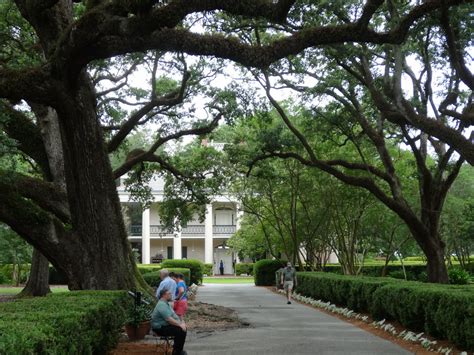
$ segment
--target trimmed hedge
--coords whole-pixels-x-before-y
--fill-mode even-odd
[[[160,271],[152,271],[154,272],[150,272],[143,274],[143,278],[147,284],[151,286],[152,287],[159,287],[160,281],[161,283],[160,275]],[[181,273],[184,275],[185,281],[187,285],[190,285],[190,269],[184,268],[171,268],[167,270],[177,273]]]
[[[376,319],[385,319],[397,321],[411,330],[424,332],[438,338],[447,339],[462,348],[474,350],[474,286],[441,285],[407,281],[401,281],[388,278],[343,276],[329,273],[318,273],[304,272],[297,273],[298,281],[297,292],[305,296],[332,302],[340,306],[347,307],[355,311],[369,313]]]
[[[474,264],[468,264],[465,271],[462,271],[461,265],[453,265],[448,271],[450,274],[450,281],[454,284],[464,284],[469,278],[465,272],[469,273],[470,275],[474,275]],[[405,271],[407,276],[407,280],[412,281],[428,282],[428,278],[426,270],[426,265],[422,264],[418,264],[416,265],[405,265]],[[361,275],[365,276],[376,277],[382,276],[383,265],[367,265],[362,268]],[[404,279],[405,277],[401,265],[387,265],[387,276],[399,279]],[[343,275],[342,267],[339,265],[328,265],[323,268],[323,272],[329,272]],[[460,279],[464,278],[464,280]]]
[[[137,265],[138,271],[143,275],[147,273],[159,271],[162,267],[161,264],[149,264],[145,265],[141,264],[143,265]]]
[[[10,302],[0,303],[0,354],[82,354],[105,353],[116,345],[123,325],[125,321],[127,305],[131,300],[124,291],[76,291],[71,293],[51,294],[45,297],[22,299]]]
[[[470,263],[466,265],[466,271],[467,271],[472,275],[474,275],[474,262],[470,262]]]
[[[254,271],[253,269],[255,285],[258,286],[270,286],[275,285],[275,272],[279,269],[286,264],[282,261],[265,259],[258,261],[254,264]]]
[[[405,265],[405,269],[407,276],[409,280],[417,280],[422,281],[426,274],[426,265]],[[377,277],[381,277],[384,266],[382,265],[367,265],[362,268],[361,274],[364,276]],[[387,275],[397,278],[403,278],[403,270],[401,265],[387,265]],[[330,272],[339,274],[343,274],[342,267],[339,265],[328,265],[323,268],[323,272]]]
[[[203,269],[203,274],[210,276],[214,275],[213,274],[213,266],[215,266],[211,263],[205,263]]]
[[[198,285],[202,283],[204,265],[201,261],[193,259],[179,260],[168,259],[161,263],[162,267],[167,269],[174,268],[185,268],[190,269],[191,274],[191,278],[190,280],[191,284],[194,283]]]
[[[374,292],[371,312],[375,318],[380,319],[384,318],[398,321],[404,326],[415,331],[423,331],[435,337],[449,340],[463,349],[474,350],[474,288],[467,286],[442,286],[434,284],[419,284],[404,282],[387,285]]]
[[[237,263],[236,266],[236,274],[238,275],[245,274],[249,275],[253,275],[253,273],[254,263]]]

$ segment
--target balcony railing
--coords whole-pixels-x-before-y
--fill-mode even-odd
[[[188,225],[182,229],[182,235],[205,235],[205,225]],[[236,232],[236,225],[213,225],[213,234],[224,235],[230,235]],[[166,229],[161,225],[150,225],[150,235],[172,236],[174,233]],[[130,225],[129,228],[129,236],[142,236],[142,225]]]
[[[161,225],[150,225],[150,235],[157,235],[168,236],[173,235],[173,232],[165,228]]]
[[[132,236],[141,236],[142,234],[142,225],[130,225],[129,228],[129,235]]]
[[[227,235],[234,234],[236,231],[236,226],[234,225],[214,225],[213,228],[213,234]]]
[[[187,225],[187,226],[183,228],[182,233],[184,235],[195,234],[204,235],[205,233],[205,226],[203,225]]]

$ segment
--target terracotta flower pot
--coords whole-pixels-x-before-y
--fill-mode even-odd
[[[125,325],[126,332],[130,341],[143,340],[148,333],[149,333],[151,328],[151,324],[150,321],[144,321],[137,327],[135,327],[131,325]]]

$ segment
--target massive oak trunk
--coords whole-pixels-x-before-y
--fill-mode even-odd
[[[70,289],[126,289],[138,286],[146,287],[136,268],[124,225],[113,176],[96,111],[95,93],[85,69],[78,74],[69,72],[70,66],[59,59],[49,66],[51,79],[48,85],[48,97],[40,97],[36,103],[34,98],[28,102],[40,121],[43,147],[46,152],[49,170],[45,180],[53,181],[57,194],[46,207],[40,203],[31,203],[15,191],[8,190],[6,181],[3,187],[9,192],[0,208],[0,214],[9,225],[43,254],[55,267],[66,275]],[[61,0],[43,8],[36,1],[17,1],[22,16],[34,27],[47,62],[55,53],[62,34],[73,22],[72,2]],[[61,215],[54,214],[53,207],[60,203]],[[23,181],[32,185],[29,195],[34,195],[34,181]],[[47,198],[36,197],[36,201],[47,202]]]
[[[29,278],[24,288],[19,295],[20,297],[29,296],[44,296],[51,292],[49,285],[49,261],[35,248],[33,252],[32,261]]]
[[[72,226],[71,240],[67,248],[67,260],[57,260],[57,266],[68,276],[70,289],[124,289],[136,287],[136,268],[124,225],[111,167],[105,147],[99,122],[96,113],[94,93],[86,73],[82,73],[76,86],[67,92],[63,105],[57,109],[60,127],[65,169],[66,186]]]
[[[440,240],[435,240],[433,237],[430,242],[425,244],[423,248],[425,254],[427,258],[427,266],[428,280],[429,282],[444,283],[448,283],[449,281],[447,269],[445,261],[445,247],[444,243]]]
[[[429,282],[438,283],[448,283],[449,281],[445,258],[445,243],[440,239],[437,231],[430,233],[428,228],[425,228],[425,232],[420,233],[420,231],[410,228],[415,239],[425,255],[427,259],[427,273]]]
[[[447,269],[445,261],[445,243],[441,240],[439,232],[439,222],[443,203],[446,194],[425,194],[422,189],[421,200],[421,206],[422,210],[420,219],[416,218],[411,220],[405,220],[414,238],[427,258],[427,267],[428,281],[435,283],[448,283],[449,281]]]

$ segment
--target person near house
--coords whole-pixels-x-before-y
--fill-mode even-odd
[[[219,268],[220,272],[220,275],[224,275],[224,265],[223,260],[220,260]]]
[[[161,291],[161,290],[166,289],[170,291],[172,296],[171,300],[169,301],[173,302],[175,297],[176,289],[177,284],[176,283],[171,276],[175,273],[170,273],[167,269],[163,269],[161,270],[160,271],[160,277],[161,281],[159,286],[156,292],[156,296],[159,300],[159,295]]]
[[[184,275],[180,273],[175,274],[174,280],[176,281],[177,285],[176,289],[175,300],[173,308],[175,312],[183,322],[184,316],[188,308],[187,299],[188,301],[187,294],[187,287],[184,279]]]
[[[292,292],[295,287],[297,287],[297,282],[296,271],[292,266],[291,262],[288,262],[286,267],[282,269],[281,278],[281,282],[286,292],[287,298],[287,304],[291,304],[291,302]]]
[[[151,326],[154,333],[160,336],[170,336],[174,337],[173,348],[173,355],[183,355],[188,354],[183,350],[186,338],[187,330],[185,322],[181,320],[173,310],[170,304],[173,295],[168,289],[164,288],[158,293],[159,300],[152,313],[151,320]]]

